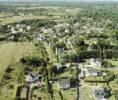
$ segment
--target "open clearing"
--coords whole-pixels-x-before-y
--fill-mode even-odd
[[[25,20],[39,19],[46,19],[48,17],[42,16],[14,16],[12,17],[0,18],[0,24],[8,24],[18,22]]]
[[[34,49],[34,47],[33,43],[26,43],[28,42],[22,43],[15,43],[11,42],[7,43],[6,42],[2,42],[1,44],[0,42],[0,80],[4,72],[8,65],[14,62],[18,62],[20,58],[24,55],[26,55],[31,54]]]

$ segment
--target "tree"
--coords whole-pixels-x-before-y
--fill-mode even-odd
[[[49,67],[48,65],[48,70],[50,77],[51,77],[57,73],[57,67],[52,65],[50,65]]]

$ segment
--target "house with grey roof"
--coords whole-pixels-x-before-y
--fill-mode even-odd
[[[92,76],[97,76],[98,74],[98,72],[95,68],[89,67],[86,69],[88,70],[88,74]]]
[[[62,89],[69,89],[70,87],[70,79],[61,79],[58,84],[59,84],[59,88]]]
[[[105,100],[104,97],[104,93],[102,89],[95,89],[94,94],[95,100]]]

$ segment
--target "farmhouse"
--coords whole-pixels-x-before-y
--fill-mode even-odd
[[[61,79],[59,82],[59,88],[62,89],[69,89],[70,87],[70,80],[68,79]]]

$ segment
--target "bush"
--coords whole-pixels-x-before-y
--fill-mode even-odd
[[[87,82],[105,82],[104,78],[102,77],[96,77],[88,76],[90,77],[86,77],[84,80]]]
[[[37,66],[37,67],[44,63],[45,62],[44,59],[41,58],[37,56],[27,56],[29,57],[24,57],[20,59],[21,63],[32,66]]]
[[[9,66],[8,66],[5,71],[6,73],[10,73],[13,69]]]

